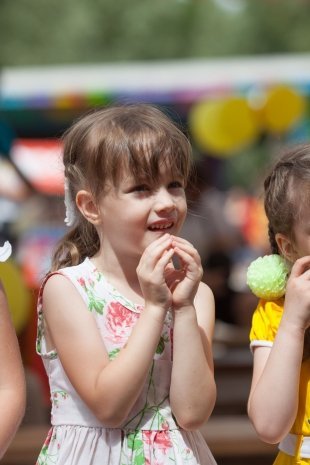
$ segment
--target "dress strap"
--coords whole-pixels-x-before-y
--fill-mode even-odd
[[[58,271],[49,273],[45,276],[41,284],[38,295],[37,306],[37,325],[36,346],[36,350],[37,354],[43,357],[52,358],[56,358],[58,353],[54,350],[47,352],[46,347],[44,334],[44,330],[43,305],[43,290],[46,283],[51,276],[55,274],[62,274]]]

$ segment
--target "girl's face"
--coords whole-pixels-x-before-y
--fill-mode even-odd
[[[296,223],[294,227],[294,245],[293,245],[296,255],[296,259],[310,254],[310,219],[309,215],[303,215],[299,222]]]
[[[277,242],[282,254],[284,255],[286,259],[292,263],[294,263],[297,259],[310,254],[310,217],[307,213],[307,209],[303,208],[301,209],[304,210],[300,212],[299,219],[295,223],[293,227],[293,237],[288,237],[287,235],[278,233],[276,237]]]
[[[118,187],[111,186],[100,202],[99,206],[100,216],[100,222],[98,230],[103,250],[106,247],[114,250],[117,255],[122,257],[129,256],[139,258],[149,244],[167,232],[173,235],[177,235],[182,227],[187,211],[187,207],[184,186],[184,180],[174,176],[168,168],[163,165],[160,170],[160,175],[156,182],[149,179],[142,179],[138,181],[125,172]]]

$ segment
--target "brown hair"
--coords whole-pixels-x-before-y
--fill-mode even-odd
[[[89,190],[97,201],[104,194],[108,182],[116,186],[119,182],[123,173],[126,169],[137,179],[146,177],[153,180],[159,179],[160,167],[164,164],[177,176],[181,177],[186,183],[190,174],[192,155],[190,143],[182,131],[164,113],[154,106],[145,104],[132,104],[130,105],[116,105],[93,111],[75,122],[63,136],[64,147],[63,158],[65,173],[71,198],[75,199],[77,192],[82,189]],[[74,226],[64,238],[59,242],[52,260],[52,271],[67,266],[80,264],[87,256],[92,256],[99,250],[99,238],[95,227],[84,218],[75,207],[75,214],[76,220]]]
[[[299,219],[305,205],[310,206],[310,144],[298,145],[282,154],[276,162],[264,182],[264,204],[266,213],[268,220],[268,232],[272,253],[280,254],[275,237],[277,233],[282,233],[294,241],[293,227]],[[305,332],[304,355],[304,359],[310,357],[310,327]]]

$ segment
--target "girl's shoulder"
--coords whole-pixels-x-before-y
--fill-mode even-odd
[[[264,341],[268,344],[265,345],[272,345],[280,323],[282,317],[284,304],[284,298],[279,298],[281,299],[267,301],[267,300],[260,299],[252,317],[252,325],[250,333],[250,337],[251,345],[259,345],[254,341]]]
[[[51,274],[59,274],[74,278],[81,276],[90,276],[94,275],[98,273],[96,269],[92,264],[89,258],[87,258],[89,257],[85,258],[83,262],[82,262],[77,265],[73,265],[63,268],[60,269],[53,273]]]
[[[63,277],[66,281],[70,281],[76,288],[83,288],[85,289],[89,286],[94,287],[94,283],[99,281],[98,273],[96,269],[92,264],[88,257],[84,261],[77,265],[70,266],[58,269],[58,270],[48,273],[41,284],[39,295],[42,295],[48,282],[49,287],[52,280],[54,290],[57,290],[57,286],[63,287],[61,283],[65,281],[58,279],[55,280],[54,277]]]
[[[70,281],[75,282],[84,283],[95,282],[99,280],[101,275],[93,264],[89,258],[85,258],[84,261],[76,265],[72,265],[67,267],[61,268],[48,274],[43,282],[43,286],[52,276],[58,275],[63,276],[69,279]]]

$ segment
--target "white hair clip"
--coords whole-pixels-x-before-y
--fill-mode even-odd
[[[7,240],[1,248],[0,246],[0,262],[5,262],[10,256],[12,252],[12,247],[8,240]]]
[[[64,186],[64,201],[66,209],[66,216],[64,221],[65,223],[68,227],[73,226],[76,220],[75,205],[75,204],[72,199],[69,187],[68,179],[66,178],[65,177]]]

